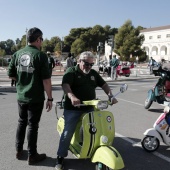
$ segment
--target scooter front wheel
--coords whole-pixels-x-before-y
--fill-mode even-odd
[[[96,166],[95,170],[113,170],[111,169],[105,165],[99,162],[96,164]]]
[[[151,94],[149,93],[145,101],[144,105],[145,109],[149,109],[153,102],[153,100],[151,98]]]
[[[158,149],[158,148],[160,144],[159,140],[155,137],[151,136],[148,136],[144,137],[141,143],[143,148],[148,152],[153,152]]]

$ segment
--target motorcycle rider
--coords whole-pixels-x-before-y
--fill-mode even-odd
[[[68,156],[68,151],[71,139],[75,130],[78,121],[82,114],[86,112],[92,111],[92,107],[91,106],[83,107],[75,107],[75,105],[79,105],[82,101],[91,100],[96,98],[95,89],[97,86],[101,87],[108,96],[109,98],[113,97],[111,90],[108,85],[103,79],[96,71],[91,68],[94,64],[94,60],[95,58],[92,52],[88,51],[85,51],[80,54],[79,62],[76,66],[68,68],[65,73],[62,80],[62,87],[65,94],[64,95],[65,100],[64,105],[64,114],[65,124],[63,132],[60,139],[59,146],[57,153],[57,160],[56,164],[55,169],[58,170],[62,169],[63,165],[64,157]],[[113,104],[117,103],[117,101],[114,97],[112,103]]]

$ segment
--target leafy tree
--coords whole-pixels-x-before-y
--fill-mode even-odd
[[[52,47],[50,45],[50,41],[47,39],[46,38],[43,42],[42,47],[42,51],[44,52],[51,51]]]
[[[143,35],[139,35],[140,33],[140,27],[134,28],[131,21],[129,20],[127,20],[118,30],[118,32],[115,37],[115,47],[114,51],[119,55],[121,56],[120,60],[130,61],[130,56],[134,56],[134,55],[138,56],[139,54],[142,55],[142,51],[143,52],[141,48],[141,44],[142,44],[144,40],[144,36]],[[140,60],[140,55],[139,58]]]
[[[9,39],[6,41],[6,46],[5,50],[7,55],[11,55],[12,53],[12,49],[11,51],[12,48],[15,44],[13,40]]]
[[[4,49],[0,49],[0,56],[5,56],[6,54],[5,50]]]
[[[19,38],[18,37],[15,41],[16,44],[19,44],[21,42]]]
[[[1,41],[0,44],[0,49],[4,49],[5,51],[6,45],[6,41]]]
[[[24,48],[26,45],[26,35],[23,35],[19,44],[20,46],[20,48]]]
[[[77,55],[78,54],[79,54],[84,51],[85,51],[85,47],[86,49],[85,44],[85,42],[81,39],[80,38],[76,39],[73,43],[71,48],[71,52]]]

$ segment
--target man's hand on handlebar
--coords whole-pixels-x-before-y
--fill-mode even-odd
[[[72,95],[70,99],[73,106],[78,105],[81,103],[79,99],[75,96],[73,94],[73,97]]]
[[[113,96],[109,96],[109,100],[111,105],[118,103],[117,99]]]

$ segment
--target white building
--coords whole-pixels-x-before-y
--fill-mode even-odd
[[[145,38],[145,40],[142,45],[150,59],[151,55],[157,62],[161,61],[161,59],[169,60],[170,62],[170,25],[166,26],[165,26],[150,28],[148,28],[140,31],[140,34],[143,34]]]
[[[106,43],[108,42],[105,42],[105,54],[104,59],[107,61],[109,61],[109,56],[111,55],[113,55],[111,56],[116,55],[117,58],[121,57],[120,56],[114,52],[111,46]]]

